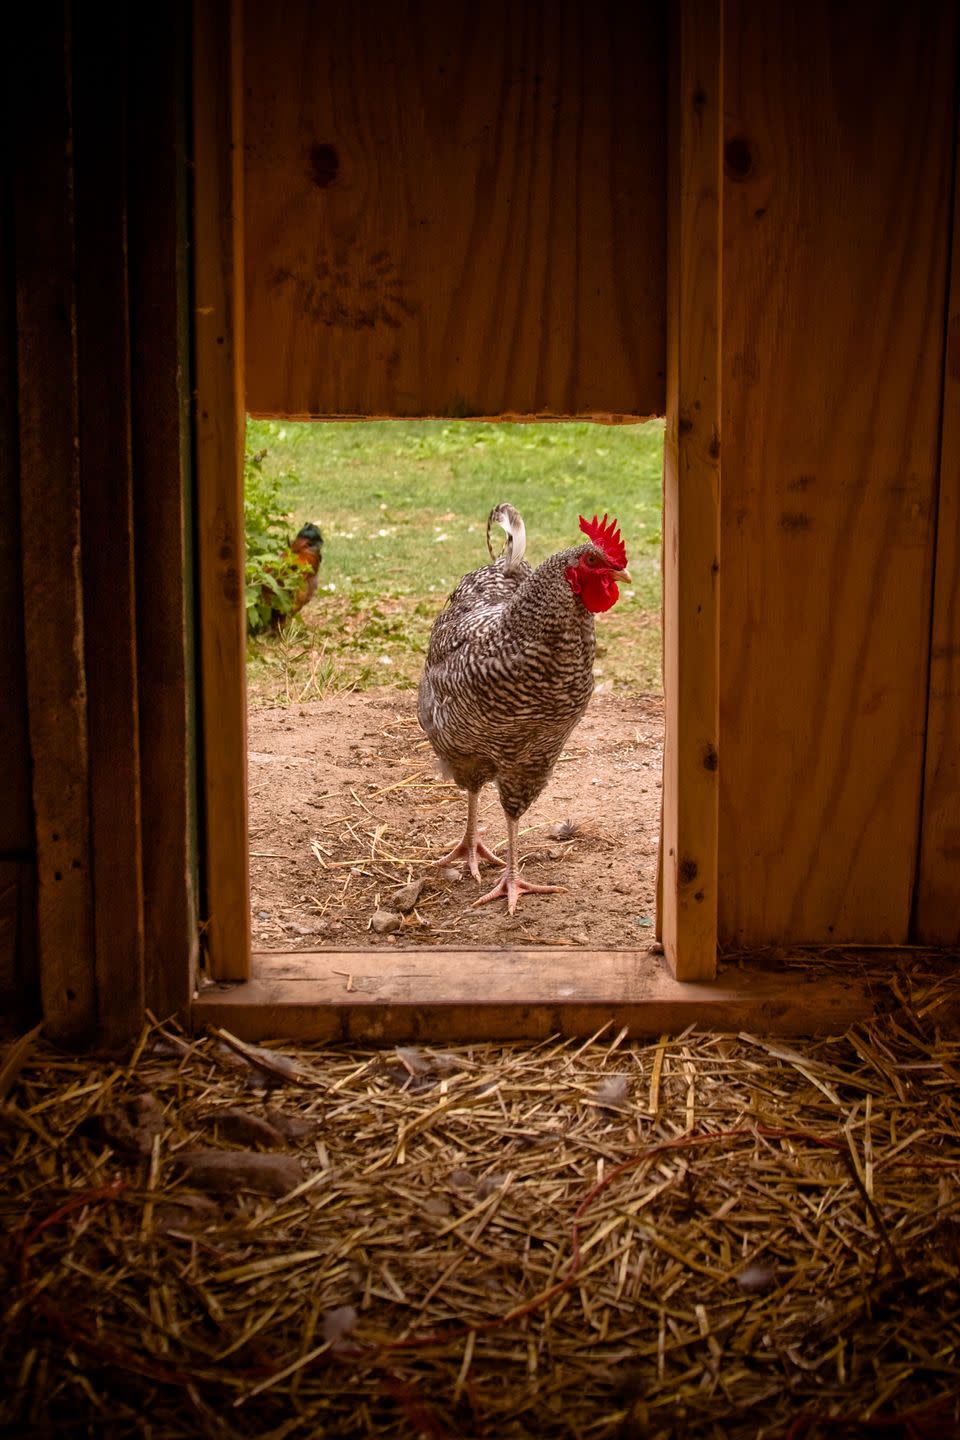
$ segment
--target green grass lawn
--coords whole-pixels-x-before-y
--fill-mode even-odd
[[[420,675],[431,623],[462,574],[487,562],[485,518],[495,503],[508,499],[522,512],[527,530],[527,558],[534,566],[554,551],[579,543],[578,515],[608,512],[620,521],[634,582],[611,612],[598,617],[598,681],[635,692],[661,689],[660,571],[662,420],[617,428],[584,423],[493,424],[444,420],[355,422],[249,421],[247,453],[265,452],[262,471],[281,478],[281,493],[290,509],[292,535],[308,519],[320,524],[325,540],[319,593],[283,638],[260,637],[250,640],[248,678],[252,704],[315,698],[327,690],[383,683],[413,686]]]

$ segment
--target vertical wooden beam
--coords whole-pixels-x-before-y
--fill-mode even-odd
[[[184,1010],[194,991],[198,949],[193,568],[191,420],[190,283],[187,237],[186,146],[188,115],[188,26],[185,6],[139,7],[129,12],[129,233],[135,541],[138,595],[137,627],[145,916],[145,981],[147,1006],[160,1017]]]
[[[672,162],[669,166],[667,404],[664,469],[664,680],[666,703],[664,782],[662,940],[675,976],[682,980],[711,979],[716,972],[718,843],[719,687],[720,382],[722,185],[722,0],[681,0],[674,17],[675,83],[671,100]]]
[[[118,1043],[140,1032],[144,1014],[143,910],[132,490],[127,220],[126,75],[123,10],[92,0],[75,14],[72,51],[75,143],[79,446],[89,749],[91,845],[99,1031],[107,1042]]]
[[[954,182],[949,291],[946,321],[936,544],[919,869],[911,938],[922,944],[960,946],[960,204],[960,146],[954,133]],[[955,97],[955,112],[960,130],[960,96]]]
[[[34,897],[35,844],[31,789],[31,774],[24,638],[24,599],[20,518],[15,283],[13,244],[13,200],[9,168],[0,176],[0,517],[0,614],[5,618],[0,630],[0,754],[4,758],[0,770],[0,1011],[27,1026],[39,1018],[38,974],[35,951],[29,948],[32,934],[23,924],[28,904]],[[0,112],[7,154],[12,154],[14,116],[5,104]]]
[[[81,511],[78,447],[74,222],[69,27],[64,4],[38,6],[19,30],[15,64],[10,67],[11,113],[18,118],[14,168],[21,507],[27,686],[38,866],[38,934],[43,1012],[51,1033],[65,1039],[92,1033],[97,1017],[89,827],[89,773],[80,546]]]
[[[201,646],[206,944],[211,976],[221,979],[244,979],[250,974],[250,949],[246,763],[244,553],[242,486],[244,432],[243,331],[241,0],[197,0],[194,8],[193,63],[194,256],[197,525]]]

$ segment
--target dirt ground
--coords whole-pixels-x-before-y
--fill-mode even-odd
[[[607,948],[637,948],[653,940],[663,741],[663,702],[658,696],[595,695],[586,717],[571,737],[545,790],[521,823],[524,872],[532,881],[567,886],[563,893],[522,897],[515,917],[508,916],[504,900],[475,908],[473,901],[496,882],[496,867],[482,866],[483,890],[464,872],[430,866],[462,835],[466,797],[441,777],[416,719],[414,690],[381,689],[336,695],[297,707],[250,710],[249,765],[252,933],[254,950],[314,950],[376,945],[411,947],[565,944]],[[487,843],[497,850],[505,843],[505,825],[494,788],[486,787],[480,803]],[[392,892],[420,879],[424,884],[411,909],[409,893],[399,901]],[[377,934],[370,924],[377,911],[391,913],[377,924],[400,927]]]

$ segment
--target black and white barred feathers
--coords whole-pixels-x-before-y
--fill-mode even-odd
[[[567,739],[585,711],[592,693],[595,646],[594,618],[570,587],[564,572],[596,547],[586,544],[555,554],[534,570],[524,561],[525,535],[523,520],[510,503],[494,507],[487,524],[487,543],[492,557],[491,526],[502,525],[508,540],[501,556],[462,578],[434,625],[418,696],[418,718],[445,771],[461,788],[476,792],[488,781],[496,782],[505,814],[518,819],[542,791]]]

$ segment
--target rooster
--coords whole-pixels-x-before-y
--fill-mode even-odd
[[[289,607],[285,610],[278,608],[278,599],[264,592],[264,598],[271,607],[271,624],[275,630],[300,611],[314,596],[318,587],[318,573],[322,558],[323,538],[320,530],[316,524],[309,522],[304,525],[290,544],[283,558],[286,565],[297,567],[302,577],[295,577],[293,592]]]
[[[542,791],[570,733],[583,716],[592,693],[595,646],[594,614],[610,609],[619,596],[618,582],[629,582],[626,551],[615,520],[579,520],[589,542],[553,555],[534,571],[524,560],[525,526],[514,506],[504,502],[492,510],[486,527],[491,563],[463,577],[434,624],[418,695],[418,718],[446,773],[467,795],[467,820],[463,838],[437,865],[464,859],[474,879],[480,881],[480,859],[505,867],[500,880],[477,904],[504,898],[512,915],[523,893],[553,893],[564,887],[530,884],[520,877],[517,839],[519,819]],[[496,783],[507,826],[507,862],[482,843],[477,821],[479,791],[488,780]],[[492,526],[499,525],[507,536],[503,553],[495,560],[491,538]]]

